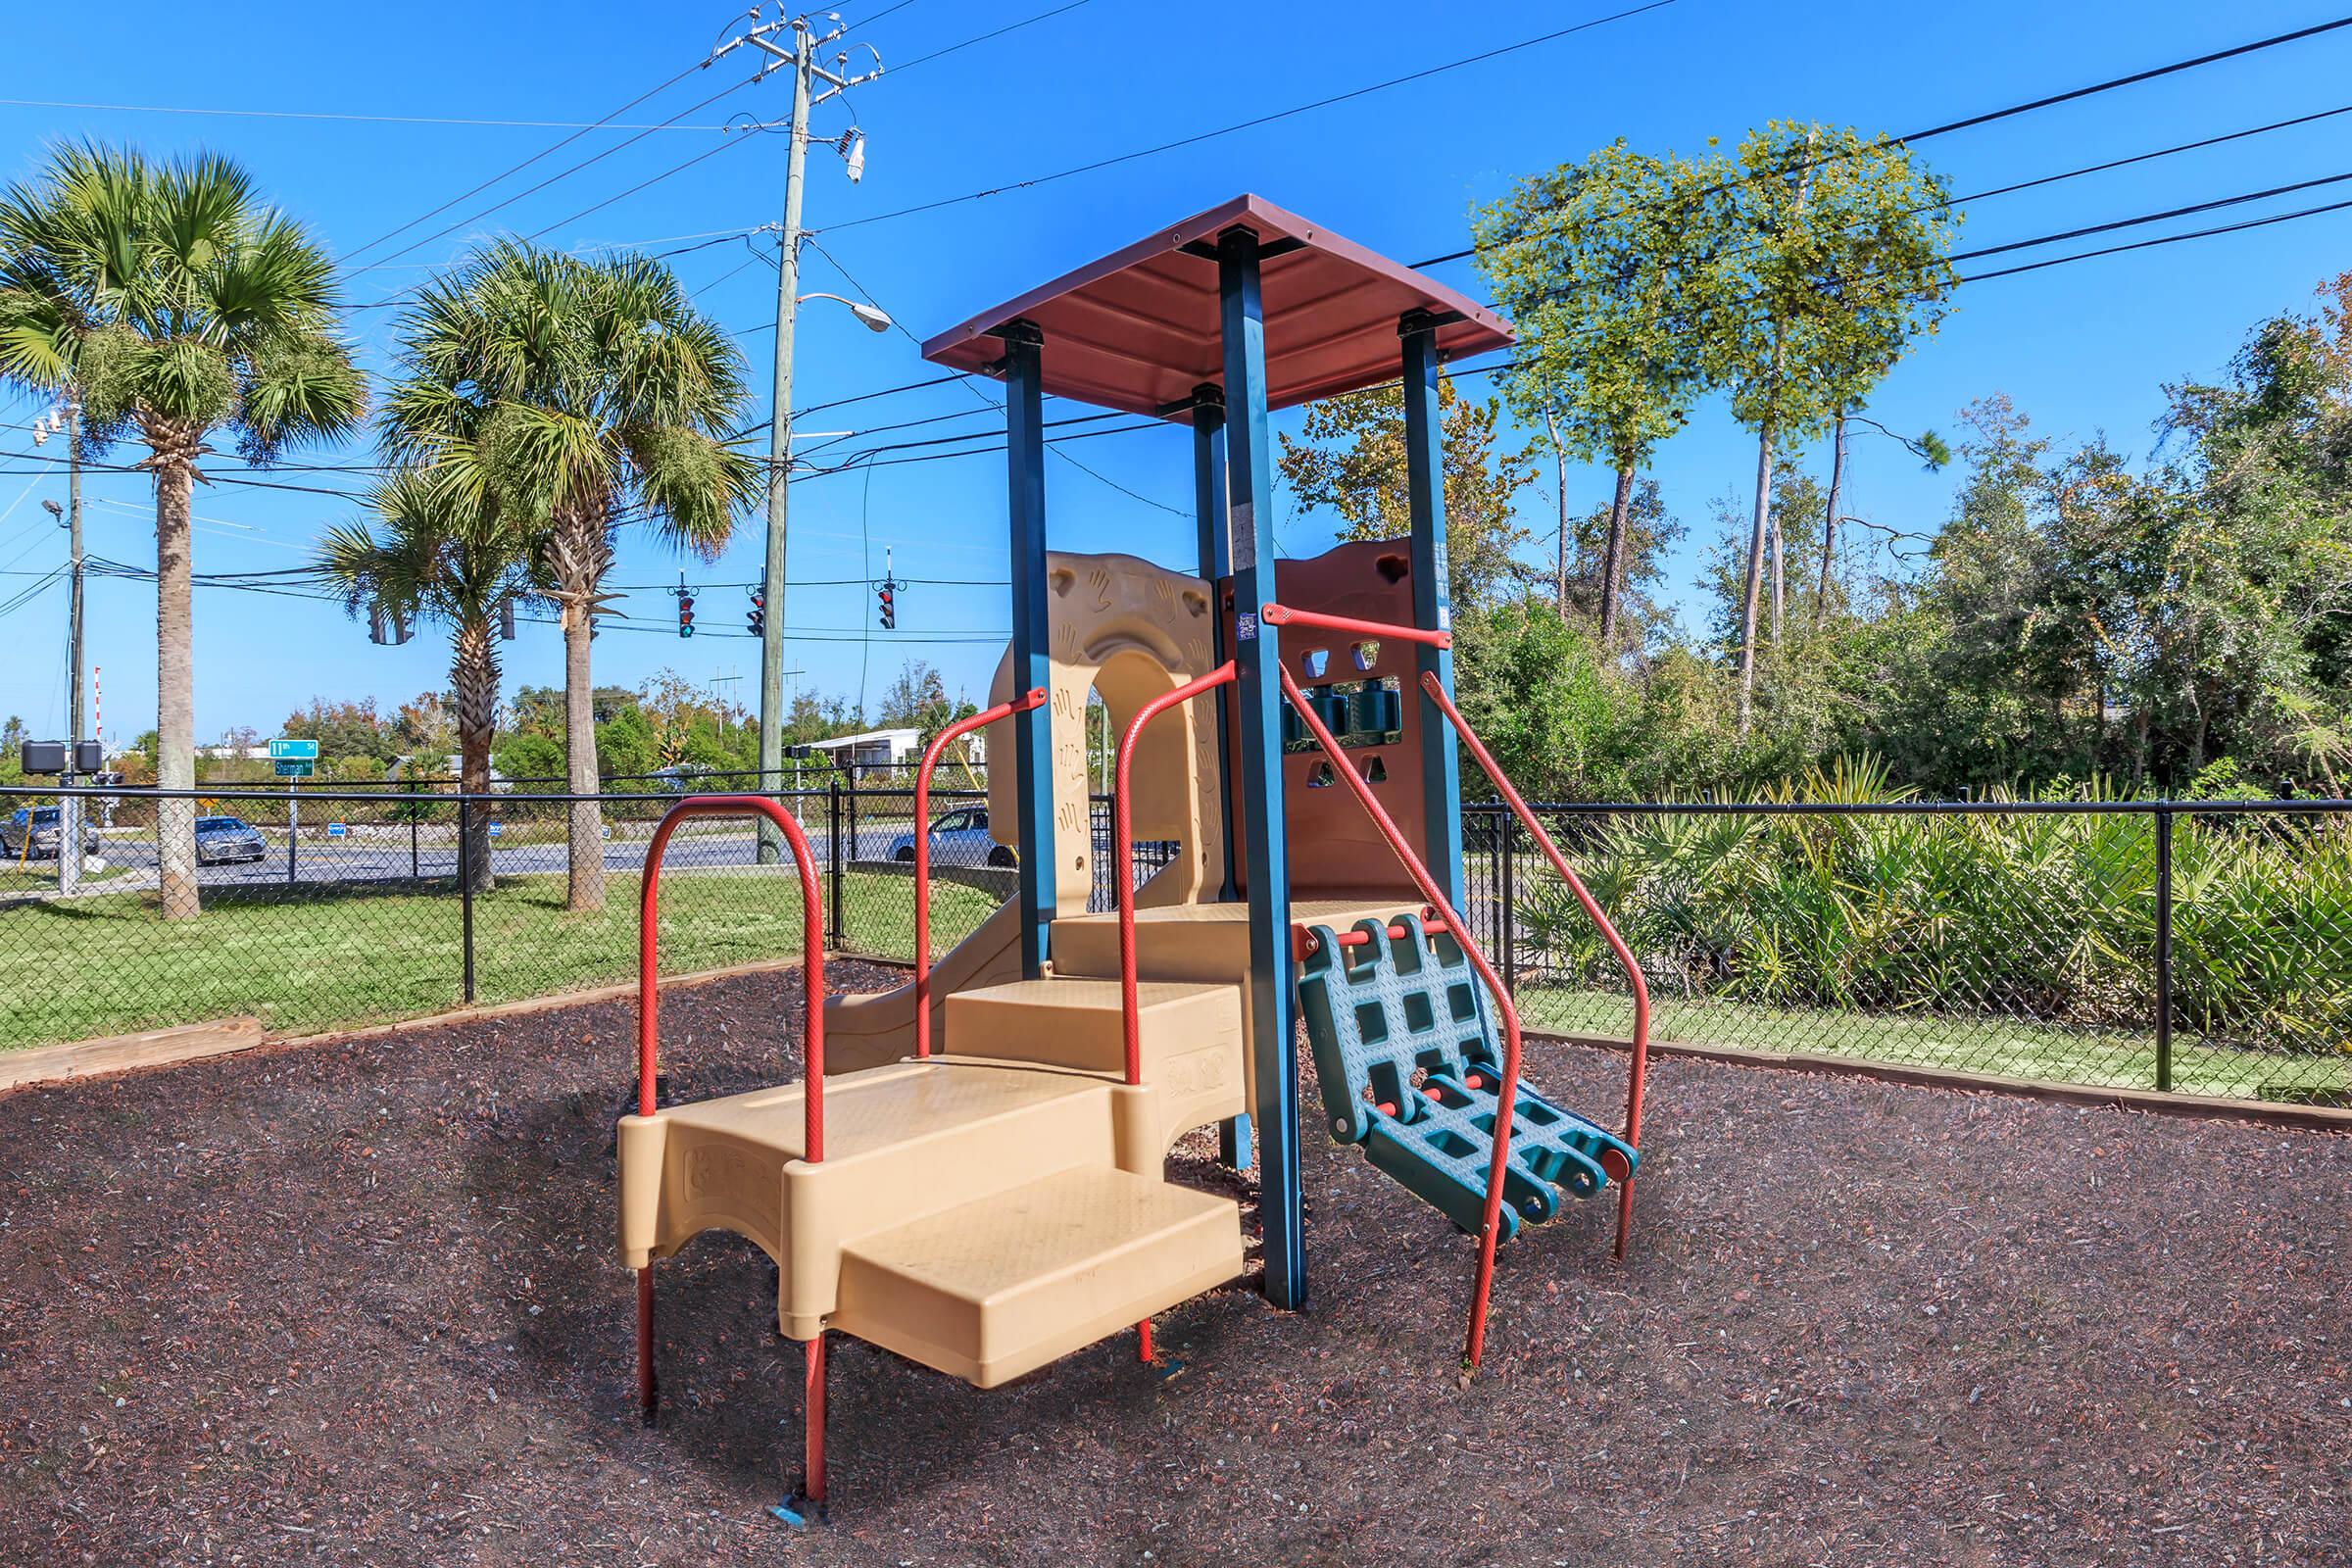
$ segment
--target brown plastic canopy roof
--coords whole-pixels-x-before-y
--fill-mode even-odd
[[[1508,345],[1515,337],[1507,322],[1443,284],[1250,194],[1219,205],[971,318],[923,344],[923,358],[960,370],[979,371],[1004,357],[995,329],[1023,318],[1042,330],[1045,393],[1133,413],[1152,414],[1189,399],[1198,385],[1223,382],[1217,236],[1238,223],[1254,230],[1265,253],[1261,272],[1268,406],[1277,409],[1392,380],[1399,373],[1398,319],[1414,308],[1447,318],[1437,330],[1441,355],[1455,358]]]

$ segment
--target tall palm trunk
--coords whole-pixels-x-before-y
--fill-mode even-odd
[[[491,627],[486,620],[462,621],[454,635],[452,676],[461,762],[461,790],[468,796],[487,796],[491,786],[491,750],[500,668]],[[489,811],[477,809],[470,814],[466,852],[471,892],[487,892],[494,885]]]
[[[1846,461],[1848,432],[1847,414],[1842,408],[1837,415],[1834,425],[1833,459],[1824,518],[1824,538],[1816,602],[1813,612],[1813,626],[1817,632],[1824,623],[1829,603],[1835,550],[1840,512],[1842,475]]]
[[[1628,462],[1618,468],[1601,567],[1602,575],[1599,610],[1599,635],[1604,650],[1614,649],[1620,609],[1620,586],[1635,476],[1634,466]]]
[[[1738,727],[1743,736],[1751,729],[1755,664],[1755,648],[1763,558],[1766,547],[1773,467],[1773,427],[1768,420],[1759,430],[1755,498],[1743,589],[1741,630],[1739,658]]]
[[[565,659],[566,774],[568,792],[575,796],[594,796],[599,788],[590,649],[597,589],[611,557],[600,510],[571,509],[558,518],[551,544],[551,564],[561,589]],[[573,910],[602,909],[605,896],[601,812],[594,800],[577,800],[569,807],[567,842],[568,877],[566,908]]]
[[[157,784],[166,791],[194,790],[192,622],[191,500],[195,436],[159,422],[146,432],[154,451],[157,509]],[[183,798],[159,801],[156,816],[160,905],[164,919],[193,919],[200,911],[194,838],[195,801]]]

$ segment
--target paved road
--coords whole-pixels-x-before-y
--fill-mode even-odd
[[[340,839],[312,838],[307,830],[290,865],[283,832],[266,832],[270,853],[260,861],[202,865],[199,880],[205,886],[320,883],[455,876],[457,852],[449,836],[420,837],[414,849],[404,833],[368,834]],[[692,829],[671,840],[666,860],[669,869],[739,867],[758,863],[755,832]],[[153,879],[156,857],[153,837],[117,835],[108,837],[100,853],[107,864],[128,874],[91,885],[91,890],[121,891]],[[493,867],[496,875],[561,874],[567,868],[566,848],[561,841],[499,848],[494,839]],[[608,841],[603,858],[608,870],[634,873],[643,867],[647,839],[637,834]],[[850,862],[885,859],[904,826],[859,827]],[[830,839],[820,825],[809,837],[818,865],[829,867]]]

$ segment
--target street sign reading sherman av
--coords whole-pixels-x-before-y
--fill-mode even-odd
[[[314,776],[315,763],[311,760],[302,759],[280,759],[273,761],[274,776],[281,778],[306,778]]]
[[[269,743],[269,755],[271,760],[294,760],[315,761],[318,756],[318,742],[315,739],[272,738]]]

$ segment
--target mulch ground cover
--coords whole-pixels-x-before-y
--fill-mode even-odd
[[[1657,1065],[1634,1256],[1608,1259],[1613,1202],[1583,1203],[1504,1249],[1486,1370],[1465,1386],[1456,1373],[1472,1244],[1359,1159],[1307,1134],[1311,1307],[1286,1316],[1240,1287],[1183,1305],[1158,1324],[1173,1368],[1142,1368],[1124,1335],[989,1395],[838,1337],[831,1379],[833,1520],[802,1535],[767,1514],[797,1471],[800,1348],[775,1335],[773,1269],[748,1243],[709,1236],[661,1270],[662,1421],[649,1432],[633,1415],[630,1282],[612,1256],[611,1122],[629,1095],[631,1007],[601,1004],[332,1046],[267,1053],[0,1099],[0,1563],[84,1563],[1544,1564],[2340,1564],[2352,1559],[2352,1139],[1672,1059]],[[679,1099],[798,1076],[796,975],[714,982],[664,1002],[664,1064]],[[1562,1045],[1534,1046],[1530,1078],[1569,1102],[1614,1114],[1623,1058]],[[1236,1189],[1200,1140],[1178,1152],[1179,1179]],[[901,978],[839,964],[843,990]]]

